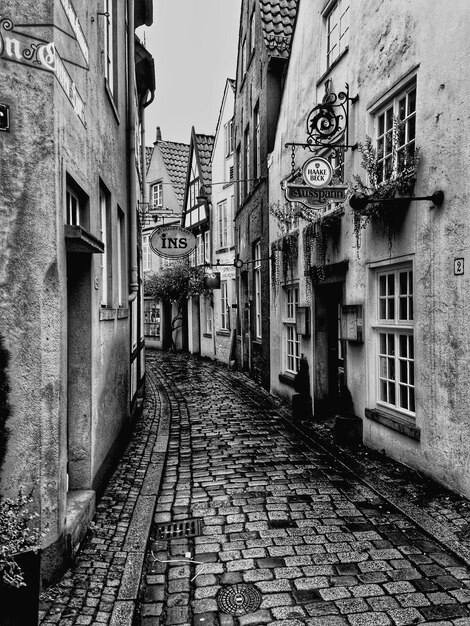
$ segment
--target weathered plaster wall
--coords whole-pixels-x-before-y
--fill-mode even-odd
[[[71,176],[89,198],[85,227],[99,238],[99,184],[102,179],[111,193],[111,221],[113,264],[111,319],[100,321],[99,261],[84,254],[83,267],[88,266],[89,350],[85,366],[90,384],[82,389],[88,395],[89,414],[85,416],[81,442],[72,442],[69,453],[85,462],[79,487],[89,489],[128,419],[129,327],[126,289],[121,311],[118,315],[116,254],[117,234],[117,206],[124,212],[128,234],[126,134],[124,3],[118,5],[118,93],[116,105],[112,105],[104,88],[102,43],[103,39],[103,21],[85,0],[75,0],[74,5],[90,51],[90,66],[88,70],[77,44],[59,30],[71,31],[61,3],[40,0],[32,5],[5,0],[2,4],[2,16],[23,24],[55,24],[60,28],[30,27],[27,34],[54,43],[60,55],[81,66],[67,65],[68,70],[86,106],[85,127],[53,73],[41,70],[24,62],[13,62],[0,55],[0,70],[3,76],[1,101],[11,105],[11,131],[0,135],[0,229],[2,241],[0,248],[0,327],[12,356],[10,369],[12,414],[6,462],[1,477],[1,492],[13,495],[20,484],[34,488],[43,527],[47,529],[44,548],[59,540],[63,531],[66,501],[67,425],[67,342],[77,343],[81,337],[71,335],[67,322],[67,276],[72,267],[66,257],[64,233],[66,175]]]
[[[324,79],[332,78],[332,90],[337,93],[348,81],[351,95],[359,94],[359,101],[351,110],[350,139],[363,142],[367,134],[373,135],[373,103],[413,69],[417,72],[417,144],[422,151],[414,195],[428,195],[438,188],[445,192],[445,201],[441,208],[429,209],[429,202],[415,202],[410,205],[390,247],[380,228],[371,224],[362,233],[361,248],[356,252],[351,212],[347,204],[341,227],[341,242],[337,252],[329,248],[328,255],[330,262],[349,260],[345,289],[345,303],[365,303],[365,344],[347,344],[347,382],[353,396],[356,412],[363,417],[373,395],[372,308],[372,262],[411,258],[414,264],[415,286],[416,424],[421,430],[421,442],[364,418],[364,442],[418,468],[460,492],[470,494],[470,469],[467,451],[470,434],[468,369],[469,341],[468,322],[469,300],[468,275],[454,276],[454,258],[461,257],[468,263],[469,220],[468,215],[469,188],[465,170],[470,148],[464,139],[469,133],[469,114],[465,105],[469,71],[465,60],[470,52],[466,28],[470,15],[470,5],[462,0],[453,4],[451,12],[442,2],[397,0],[392,2],[363,1],[351,3],[351,17],[349,51],[327,75],[323,75],[322,2],[315,2],[315,10],[301,2],[270,172],[270,193],[273,200],[279,183],[290,171],[290,156],[284,148],[285,141],[305,141],[305,115],[322,97]],[[345,171],[347,181],[356,173],[365,179],[360,152],[347,153]],[[284,391],[277,383],[280,356],[272,350],[271,384],[280,394]],[[282,327],[280,315],[272,313],[272,346],[277,345]],[[271,240],[278,237],[275,225],[271,224]]]

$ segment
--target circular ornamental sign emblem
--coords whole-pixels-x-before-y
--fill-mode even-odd
[[[172,225],[156,227],[150,237],[150,246],[153,251],[160,256],[168,258],[183,258],[187,256],[193,251],[196,246],[196,237],[188,230],[180,226]]]
[[[333,173],[331,164],[325,159],[321,157],[314,157],[307,160],[303,165],[302,172],[304,182],[309,186],[315,188],[321,188],[327,186],[331,181]]]

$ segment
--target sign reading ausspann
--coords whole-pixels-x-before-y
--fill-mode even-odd
[[[183,258],[189,255],[196,247],[196,237],[188,230],[180,226],[175,225],[159,226],[153,231],[150,237],[150,245],[152,250],[160,256],[168,258]]]

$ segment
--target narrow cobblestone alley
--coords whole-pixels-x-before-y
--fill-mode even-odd
[[[470,624],[470,572],[464,541],[449,551],[436,539],[427,534],[374,489],[321,446],[304,441],[286,425],[284,407],[242,374],[187,355],[147,352],[147,392],[143,413],[131,442],[98,507],[92,529],[74,565],[60,584],[42,595],[41,624],[102,624],[136,626],[244,626],[260,624],[330,626],[402,626],[419,623],[443,626]],[[445,511],[430,499],[422,511],[423,518],[433,519],[435,529],[447,528],[447,537],[454,537],[452,527],[464,529],[468,521],[466,501],[456,496]],[[377,456],[374,472],[386,471]],[[399,474],[401,467],[393,463],[393,470]],[[457,558],[461,547],[463,560]]]

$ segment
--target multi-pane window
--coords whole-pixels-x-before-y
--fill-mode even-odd
[[[227,281],[221,281],[220,286],[221,286],[220,293],[221,315],[221,330],[230,330],[230,318],[229,311],[230,313],[228,298],[228,290]]]
[[[376,146],[378,165],[377,183],[391,178],[407,164],[407,160],[415,154],[416,123],[416,85],[415,83],[389,103],[376,115]]]
[[[411,267],[407,266],[396,270],[379,272],[377,276],[378,284],[378,321],[376,329],[378,340],[378,375],[377,404],[392,408],[409,415],[414,415],[415,411],[414,367],[413,304],[413,273]]]
[[[67,224],[72,225],[80,225],[80,201],[78,197],[71,188],[67,187],[66,192],[66,216]]]
[[[228,232],[227,200],[223,200],[222,202],[218,203],[217,207],[218,211],[218,219],[217,238],[217,242],[218,248],[223,248],[227,247],[228,243],[227,230]]]
[[[204,254],[204,247],[202,234],[198,234],[196,238],[197,242],[196,249],[196,265],[201,265],[203,264]]]
[[[241,150],[240,145],[237,149],[237,160],[236,158],[237,166],[237,175],[238,197],[238,204],[240,207],[244,199],[243,192],[243,188],[241,171],[242,167],[241,160]]]
[[[197,206],[198,202],[198,198],[200,191],[200,185],[199,178],[196,178],[191,181],[189,189],[189,208]]]
[[[233,153],[233,119],[225,124],[224,128],[225,150],[225,156],[228,157]]]
[[[254,134],[254,152],[253,156],[254,160],[254,178],[259,179],[261,175],[261,162],[260,139],[260,124],[259,105],[257,105],[255,109],[254,116],[255,131]]]
[[[245,170],[246,186],[245,184],[246,193],[250,193],[252,181],[251,180],[251,149],[250,130],[248,126],[245,132]]]
[[[329,68],[333,63],[344,51],[347,48],[349,39],[349,20],[350,0],[338,0],[328,14],[326,19],[327,23],[327,68]]]
[[[205,297],[204,299],[205,317],[205,333],[208,334],[212,334],[212,310],[211,301],[210,297]]]
[[[105,246],[104,253],[99,255],[101,264],[101,306],[107,306],[111,304],[110,288],[112,283],[110,274],[112,261],[111,252],[111,242],[109,222],[110,212],[110,197],[102,190],[100,190],[99,201],[100,199],[100,238]]]
[[[255,258],[254,267],[254,300],[255,308],[254,315],[255,335],[256,339],[261,339],[262,326],[261,305],[261,243],[257,242],[254,249],[254,260]]]
[[[163,206],[163,187],[161,182],[159,182],[152,185],[152,204],[154,208]]]
[[[149,242],[149,235],[143,235],[142,240],[142,251],[143,271],[149,271],[151,268],[151,250]]]
[[[210,231],[208,230],[204,232],[204,262],[206,263],[210,263]]]
[[[296,374],[299,368],[300,356],[300,337],[297,333],[296,328],[296,313],[299,300],[299,290],[298,286],[291,286],[286,288],[286,307],[284,323],[285,331],[285,362],[286,372]]]
[[[104,0],[104,63],[105,77],[110,91],[114,94],[114,80],[115,64],[114,59],[115,55],[114,30],[114,0]]]

